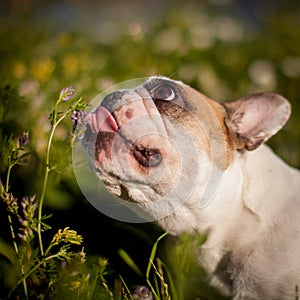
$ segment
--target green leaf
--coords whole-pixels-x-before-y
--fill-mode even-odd
[[[153,266],[153,262],[156,255],[158,243],[160,242],[160,240],[164,238],[168,233],[169,232],[166,232],[160,236],[156,241],[153,246],[152,249],[149,260],[146,273],[146,280],[155,298],[159,300],[159,296],[157,294],[150,281],[149,277],[151,269]]]
[[[142,277],[143,275],[143,274],[133,260],[125,250],[119,248],[118,253],[120,256],[129,267],[137,274]]]
[[[153,262],[156,254],[157,248],[159,241],[165,237],[168,233],[169,232],[166,232],[160,236],[156,241],[153,246],[152,249],[150,256],[149,261],[147,268],[146,274],[146,278],[149,278],[149,276],[152,265]]]

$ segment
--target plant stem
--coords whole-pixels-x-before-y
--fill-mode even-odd
[[[10,213],[9,211],[7,215],[11,235],[14,249],[19,261],[20,265],[21,273],[22,277],[23,277],[25,273],[23,265],[19,255],[19,251],[18,246],[16,242],[16,239],[13,224]],[[15,164],[11,164],[11,160],[9,157],[9,162],[8,167],[6,180],[5,191],[7,195],[9,191],[9,184],[11,171],[14,165]],[[28,300],[28,291],[27,286],[26,279],[22,279],[23,287],[26,300],[27,298]]]
[[[56,106],[54,111],[53,112],[53,121],[52,126],[47,145],[46,156],[46,164],[43,183],[41,196],[40,196],[38,208],[38,236],[40,251],[42,256],[44,256],[44,251],[42,237],[42,221],[41,223],[43,206],[48,180],[48,177],[51,170],[50,163],[50,154],[51,146],[53,139],[55,131],[60,122],[66,117],[69,112],[70,111],[66,111],[57,121],[57,106]]]
[[[42,234],[41,236],[42,230],[42,223],[41,225],[42,213],[43,205],[46,191],[49,173],[51,169],[50,168],[50,153],[51,145],[54,133],[56,127],[55,124],[53,124],[50,135],[48,140],[46,154],[46,163],[44,177],[43,183],[41,196],[39,201],[38,212],[38,237],[41,255],[44,256],[44,252],[42,238]]]
[[[9,185],[10,175],[12,167],[10,157],[9,159],[8,168],[7,172],[6,183],[5,188],[5,192],[8,193],[9,189]]]

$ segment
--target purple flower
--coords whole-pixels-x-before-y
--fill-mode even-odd
[[[38,205],[37,206],[36,197],[35,195],[31,197],[25,196],[23,197],[21,203],[22,211],[25,217],[30,219],[34,218],[35,213]]]
[[[30,227],[26,227],[24,228],[20,228],[20,233],[18,233],[19,238],[23,240],[25,242],[30,242],[34,236],[34,234],[31,228]]]
[[[23,241],[28,242],[34,237],[34,232],[32,232],[37,230],[37,220],[35,216],[38,205],[36,201],[36,199],[35,195],[31,197],[25,196],[23,197],[20,204],[22,209],[22,217],[20,216],[19,215],[18,220],[22,227],[18,229],[20,230],[18,235]]]
[[[7,205],[8,210],[12,213],[17,215],[18,213],[19,206],[18,203],[17,198],[14,197],[12,193],[8,193],[4,192],[5,198],[4,198]]]
[[[27,145],[30,141],[30,139],[29,132],[25,131],[21,134],[20,133],[19,140],[19,147],[21,148],[23,146]]]
[[[72,114],[71,119],[74,125],[74,123],[76,123],[80,118],[81,120],[82,114],[83,116],[83,111],[81,110],[75,110],[77,109],[73,110]]]
[[[19,216],[18,220],[20,224],[24,227],[27,227],[28,225],[28,221],[25,220],[20,217]]]
[[[72,122],[73,126],[73,130],[72,132],[74,133],[79,123],[85,120],[87,116],[87,113],[85,111],[81,110],[74,109],[76,110],[73,110],[71,117]]]
[[[136,288],[133,293],[133,299],[136,300],[153,300],[153,297],[151,291],[145,286],[140,286]]]
[[[70,87],[63,88],[60,93],[59,97],[59,101],[65,102],[71,99],[74,95],[76,91],[74,87],[72,86],[68,86]]]

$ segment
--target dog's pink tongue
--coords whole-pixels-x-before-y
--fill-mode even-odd
[[[91,129],[94,133],[103,132],[117,132],[118,130],[118,126],[115,119],[114,118],[108,110],[104,107],[100,106],[96,111],[91,114],[90,119],[90,125]]]

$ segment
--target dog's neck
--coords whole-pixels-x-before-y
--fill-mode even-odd
[[[254,241],[270,227],[277,225],[272,223],[279,218],[274,218],[293,198],[300,184],[300,173],[286,164],[270,150],[268,146],[263,145],[255,151],[241,153],[237,152],[234,160],[232,164],[225,172],[217,192],[214,198],[205,208],[199,208],[199,201],[194,201],[192,206],[186,205],[181,208],[170,216],[158,221],[158,225],[176,235],[185,231],[193,233],[208,233],[209,237],[205,247],[212,248],[221,248],[226,251],[236,243],[243,244],[248,244]],[[239,229],[235,228],[239,223]],[[256,235],[252,234],[256,231]]]
[[[271,227],[278,227],[276,233],[281,236],[285,234],[280,232],[281,224],[286,221],[282,215],[289,210],[295,210],[291,215],[296,215],[299,208],[289,205],[291,201],[297,197],[296,192],[299,188],[300,184],[300,172],[290,167],[271,151],[267,146],[264,145],[255,151],[241,154],[237,153],[237,157],[224,176],[222,184],[217,195],[210,205],[203,210],[198,218],[205,218],[201,224],[209,224],[206,229],[208,232],[208,241],[203,245],[204,255],[208,264],[207,269],[212,271],[216,269],[217,265],[227,253],[235,252],[235,249],[248,249],[245,251],[250,251],[257,244],[259,240],[264,239],[269,233]],[[292,220],[288,220],[290,223],[295,222]],[[201,232],[201,228],[197,228]]]

